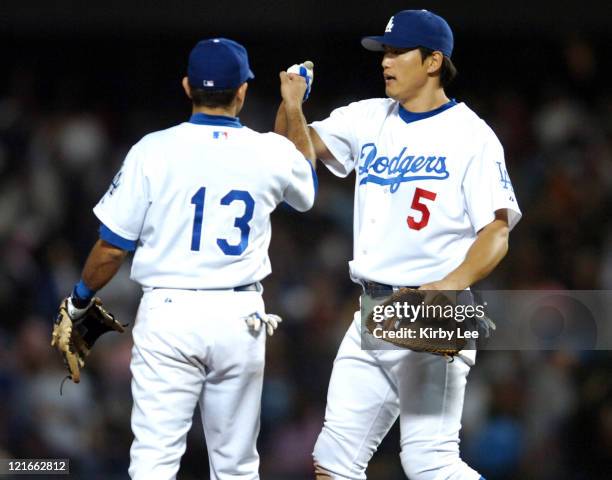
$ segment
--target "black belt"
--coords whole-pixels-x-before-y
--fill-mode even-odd
[[[259,282],[255,282],[253,283],[241,286],[235,287],[233,290],[237,292],[257,291],[258,292],[262,290],[262,286]]]
[[[263,287],[261,286],[260,282],[256,282],[244,285],[232,288],[231,287],[227,288],[217,288],[195,289],[188,289],[178,288],[178,290],[195,291],[208,291],[212,292],[217,291],[225,291],[232,290],[236,292],[247,292],[254,291],[259,292],[263,291]],[[175,288],[161,287],[153,287],[153,290],[158,289],[173,289]]]
[[[377,298],[389,296],[401,288],[405,288],[418,289],[418,286],[394,286],[371,281],[361,280],[360,283],[362,286],[365,293],[371,297]],[[474,299],[472,291],[468,290],[464,290],[462,291],[457,291],[456,303],[462,305],[474,305]]]
[[[370,296],[376,297],[377,296],[388,296],[392,294],[401,288],[408,288],[417,289],[420,287],[414,286],[394,286],[386,284],[371,281],[361,280],[361,284],[365,293]]]

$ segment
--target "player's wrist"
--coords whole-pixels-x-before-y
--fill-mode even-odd
[[[283,99],[285,106],[285,111],[287,115],[292,114],[302,114],[302,101],[299,99],[295,98],[292,98],[288,99]]]
[[[78,303],[79,307],[75,302],[74,298],[71,296],[66,299],[66,310],[70,319],[74,321],[78,320],[83,317],[93,303],[93,299],[84,304]]]
[[[96,291],[88,287],[82,279],[74,286],[74,288],[69,299],[70,301],[69,303],[77,310],[85,310],[89,307],[94,296]]]

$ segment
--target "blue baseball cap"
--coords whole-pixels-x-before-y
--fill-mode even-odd
[[[433,50],[441,51],[446,56],[450,58],[452,53],[454,43],[452,30],[446,21],[441,17],[427,10],[403,10],[391,17],[382,36],[374,36],[364,37],[361,42],[363,47],[372,51],[384,51],[384,45],[399,48],[410,48],[423,47]]]
[[[246,81],[255,78],[250,68],[246,49],[238,43],[232,40],[224,38],[204,39],[197,43],[190,53],[187,72],[189,83],[192,87],[197,88],[215,90],[236,88]]]

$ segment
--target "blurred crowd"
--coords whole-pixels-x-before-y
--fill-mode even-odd
[[[40,108],[45,96],[33,84],[36,68],[10,70],[4,91],[0,91],[0,420],[0,458],[71,458],[72,479],[126,479],[130,444],[130,334],[105,336],[94,351],[79,386],[67,382],[60,397],[59,388],[65,373],[59,355],[49,347],[52,320],[61,298],[69,293],[80,275],[80,268],[97,235],[97,223],[91,209],[106,190],[129,147],[152,128],[163,128],[188,118],[188,105],[174,118],[152,106],[122,110],[91,108],[91,102],[60,102],[61,108]],[[521,89],[508,87],[472,90],[466,85],[453,95],[469,104],[492,126],[505,147],[508,170],[525,217],[511,235],[510,252],[495,273],[481,285],[488,289],[612,289],[612,89],[599,81],[602,68],[595,49],[585,40],[573,39],[559,50],[561,76],[548,79],[539,92],[528,88],[537,81],[525,70]],[[268,345],[259,447],[264,480],[299,480],[311,478],[311,450],[322,424],[327,384],[335,352],[357,306],[360,288],[349,281],[347,264],[352,252],[353,177],[340,181],[319,166],[320,191],[314,210],[302,215],[280,209],[274,213],[271,252],[273,273],[264,283],[267,308],[286,319]],[[519,479],[578,479],[609,478],[612,465],[612,356],[607,352],[482,352],[469,377],[463,420],[462,447],[464,458],[490,480]],[[141,289],[129,279],[128,261],[118,275],[99,295],[120,320],[133,321]],[[398,431],[393,430],[374,457],[368,473],[372,480],[404,479],[398,457]],[[207,478],[208,464],[197,412],[179,479]],[[269,131],[274,120],[257,114],[257,104],[275,105],[277,98],[248,98],[243,121],[256,130]],[[323,103],[314,93],[309,107],[312,119],[322,118],[345,98]],[[68,98],[73,86],[67,78],[62,93]]]

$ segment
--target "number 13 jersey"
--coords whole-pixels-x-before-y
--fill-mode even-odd
[[[450,102],[431,112],[411,114],[392,99],[368,99],[334,110],[329,118],[311,124],[335,158],[325,162],[328,169],[337,176],[344,177],[355,171],[356,177],[354,208],[354,259],[349,263],[352,278],[357,281],[363,279],[393,285],[419,285],[441,279],[463,261],[479,230],[493,221],[497,210],[507,209],[510,229],[519,221],[521,214],[505,164],[503,148],[490,127],[463,103]]]
[[[130,277],[145,287],[157,287],[195,289],[216,289],[236,287],[261,280],[271,272],[268,249],[271,236],[270,215],[280,202],[286,202],[296,210],[305,211],[313,206],[317,185],[316,175],[311,165],[289,140],[273,133],[261,134],[241,125],[237,118],[198,114],[192,116],[190,121],[146,136],[132,147],[108,191],[93,210],[102,223],[101,238],[103,229],[126,244],[126,249],[136,249]]]

